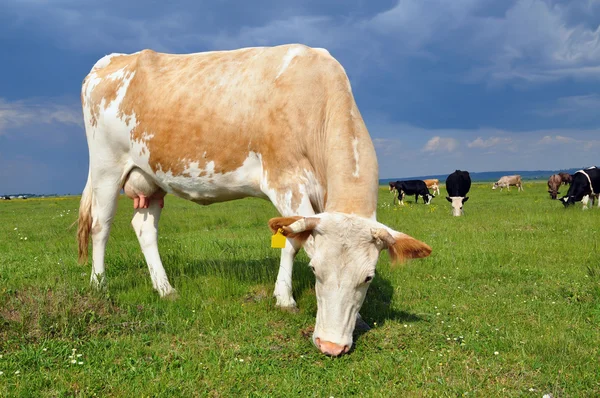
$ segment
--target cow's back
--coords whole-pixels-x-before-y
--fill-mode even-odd
[[[457,170],[448,176],[446,180],[446,189],[450,197],[465,197],[469,191],[471,186],[471,181],[470,174],[466,171]]]

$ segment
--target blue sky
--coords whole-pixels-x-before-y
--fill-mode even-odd
[[[474,171],[569,168],[597,164],[600,145],[600,0],[555,1],[551,0],[397,0],[216,1],[60,0],[5,0],[0,3],[0,171],[0,192],[80,193],[87,177],[88,157],[79,99],[81,82],[97,59],[112,52],[133,52],[144,48],[179,53],[294,43],[327,48],[346,68],[358,103],[378,152],[381,178],[447,173],[459,168]]]

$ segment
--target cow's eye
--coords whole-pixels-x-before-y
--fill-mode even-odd
[[[364,283],[368,283],[372,281],[373,277],[374,276],[367,276],[364,282]]]

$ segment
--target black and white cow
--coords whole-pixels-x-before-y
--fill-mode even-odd
[[[469,198],[467,195],[471,186],[471,179],[468,171],[457,170],[449,175],[446,180],[446,188],[448,195],[446,198],[452,205],[452,216],[459,216],[463,215],[463,206]]]
[[[430,193],[424,181],[420,180],[407,180],[405,181],[398,181],[390,183],[390,190],[395,189],[398,193],[398,199],[401,205],[404,205],[403,200],[405,195],[415,195],[415,203],[418,203],[418,197],[421,195],[425,204],[430,204],[432,198],[436,197]]]
[[[572,181],[569,189],[567,195],[560,199],[565,207],[580,201],[583,203],[583,208],[584,210],[588,208],[588,204],[590,197],[595,197],[600,191],[600,170],[595,166],[578,171],[572,175]]]

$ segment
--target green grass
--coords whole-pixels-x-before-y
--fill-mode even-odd
[[[0,372],[0,396],[336,396],[528,396],[583,397],[600,395],[600,258],[597,235],[600,210],[581,211],[580,205],[566,210],[547,196],[545,184],[526,183],[524,193],[492,191],[489,184],[474,184],[463,218],[450,217],[450,204],[442,197],[435,198],[431,206],[409,203],[403,208],[391,208],[391,195],[381,188],[378,220],[428,243],[435,249],[431,257],[392,268],[386,254],[382,254],[377,273],[361,312],[373,329],[356,337],[352,353],[335,360],[319,354],[310,341],[316,308],[312,277],[305,254],[298,256],[294,272],[294,294],[301,310],[296,314],[278,310],[271,295],[278,268],[279,251],[269,248],[268,218],[278,215],[268,202],[250,199],[203,207],[168,196],[161,221],[160,249],[167,272],[180,297],[175,301],[160,300],[154,290],[130,223],[132,202],[122,197],[107,252],[108,289],[98,293],[88,288],[90,265],[77,265],[74,230],[68,227],[76,218],[78,198],[0,202]]]

